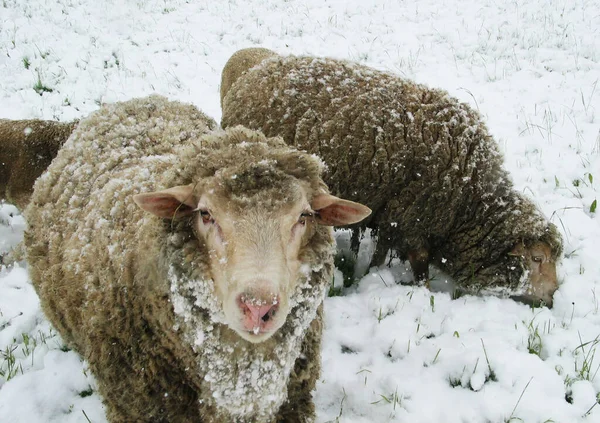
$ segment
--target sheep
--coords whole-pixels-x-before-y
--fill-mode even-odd
[[[155,96],[106,105],[80,122],[36,184],[25,214],[29,226],[24,237],[30,274],[46,315],[67,343],[89,361],[110,422],[313,422],[315,413],[311,393],[319,376],[323,297],[332,278],[334,243],[331,226],[356,222],[371,213],[367,207],[330,195],[320,176],[323,166],[318,157],[292,149],[279,138],[270,138],[242,127],[217,130],[215,122],[194,107]]]
[[[401,259],[409,261],[415,282],[422,283],[429,280],[429,264],[433,264],[453,277],[459,292],[490,294],[552,306],[553,294],[557,288],[556,263],[562,253],[562,239],[555,226],[549,222],[529,199],[515,190],[507,172],[502,167],[503,158],[479,114],[444,91],[424,86],[391,74],[347,61],[326,58],[283,56],[249,48],[235,53],[226,64],[222,73],[222,128],[239,124],[262,131],[268,136],[280,135],[289,145],[319,155],[329,167],[323,178],[333,194],[364,203],[374,211],[371,217],[361,223],[360,228],[371,228],[378,238],[371,265],[383,265],[390,249]]]
[[[31,120],[15,120],[0,119],[0,197],[16,205],[20,210],[24,210],[30,198],[35,180],[44,172],[57,153],[60,147],[66,140],[77,125],[77,121],[61,123],[51,121]]]

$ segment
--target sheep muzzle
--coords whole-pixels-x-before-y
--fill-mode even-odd
[[[237,303],[243,316],[242,323],[244,328],[255,335],[271,331],[273,324],[273,319],[279,308],[280,301],[279,296],[270,292],[256,295],[251,292],[239,295]]]

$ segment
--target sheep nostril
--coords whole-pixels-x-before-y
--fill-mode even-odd
[[[276,311],[277,307],[275,306],[273,306],[265,315],[261,317],[261,320],[266,323],[267,322],[276,314]]]

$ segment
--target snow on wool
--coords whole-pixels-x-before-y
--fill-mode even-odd
[[[224,317],[212,294],[211,281],[186,280],[169,271],[175,313],[186,323],[186,338],[198,353],[197,358],[199,368],[210,388],[212,395],[211,401],[237,415],[257,415],[261,420],[273,417],[265,412],[280,405],[286,398],[288,376],[299,353],[302,341],[310,323],[314,320],[321,302],[325,295],[326,285],[299,284],[292,298],[293,304],[289,319],[289,327],[284,335],[278,338],[274,350],[270,351],[244,349],[236,349],[222,342],[221,328],[216,327],[213,322],[225,323]],[[194,306],[200,306],[207,309],[212,316],[210,323],[191,311]],[[305,269],[304,273],[307,279],[321,268]]]

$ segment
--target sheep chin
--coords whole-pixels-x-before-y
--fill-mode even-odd
[[[254,344],[258,344],[263,342],[271,338],[276,331],[275,330],[267,331],[261,331],[260,327],[256,326],[253,331],[249,331],[232,327],[240,337],[249,342]]]
[[[174,268],[169,273],[171,288],[171,301],[174,305],[179,329],[183,329],[183,340],[197,352],[196,361],[198,374],[204,374],[203,384],[208,385],[204,388],[212,393],[211,402],[219,409],[223,409],[241,421],[271,421],[274,413],[286,399],[289,376],[295,362],[301,354],[301,345],[308,328],[317,315],[317,311],[325,296],[326,284],[315,284],[313,280],[320,280],[328,270],[322,266],[313,268],[303,264],[297,287],[290,297],[290,311],[283,325],[260,342],[250,342],[237,331],[228,326],[220,305],[211,291],[212,281],[195,281],[176,272]],[[208,304],[208,314],[219,317],[220,323],[205,320],[206,313],[195,312],[194,304]],[[191,288],[195,294],[189,296]]]

